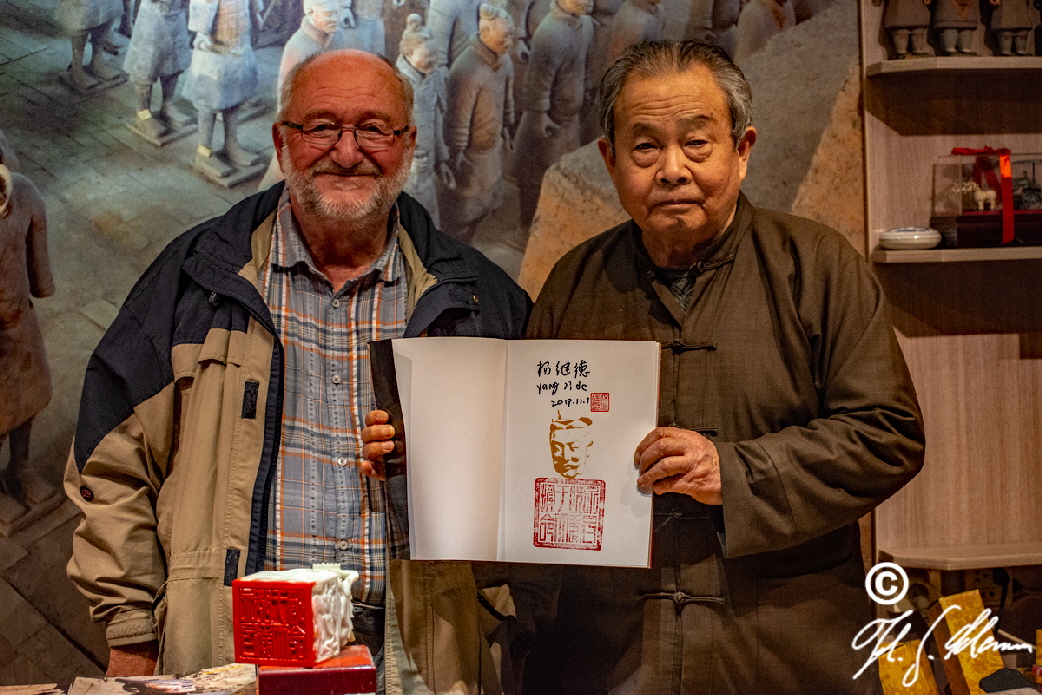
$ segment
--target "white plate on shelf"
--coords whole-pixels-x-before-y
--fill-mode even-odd
[[[926,228],[913,228],[909,227],[885,231],[879,236],[879,243],[882,248],[893,250],[923,250],[935,248],[942,241],[942,236],[937,230]]]

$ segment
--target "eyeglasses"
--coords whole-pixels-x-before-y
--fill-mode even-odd
[[[395,138],[409,132],[412,126],[406,125],[397,131],[384,123],[367,123],[355,126],[343,125],[334,121],[316,120],[300,124],[284,121],[279,124],[301,131],[302,140],[313,145],[330,148],[338,143],[344,131],[351,131],[354,135],[357,145],[367,151],[376,151],[386,149],[393,145]]]

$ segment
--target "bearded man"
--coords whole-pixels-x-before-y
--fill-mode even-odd
[[[310,57],[288,74],[273,136],[285,182],[236,204],[226,215],[195,227],[171,243],[139,281],[89,362],[74,445],[67,469],[66,490],[85,515],[75,535],[69,575],[90,600],[93,619],[107,623],[111,676],[188,672],[233,661],[230,588],[233,578],[264,569],[288,569],[332,561],[361,574],[353,587],[355,636],[381,661],[388,559],[404,541],[387,531],[385,483],[363,476],[358,467],[362,419],[374,406],[367,351],[369,340],[426,335],[456,335],[513,338],[523,334],[530,303],[524,292],[481,254],[437,232],[425,210],[402,192],[416,143],[416,128],[409,124],[413,98],[408,81],[385,59],[358,51],[333,51]]]

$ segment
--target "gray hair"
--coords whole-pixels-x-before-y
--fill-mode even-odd
[[[633,73],[646,78],[670,72],[680,73],[697,66],[705,67],[711,72],[717,85],[725,94],[731,117],[731,132],[736,148],[752,121],[752,95],[750,85],[736,64],[718,47],[689,40],[681,41],[644,41],[631,45],[607,69],[599,84],[599,117],[604,134],[613,150],[615,140],[614,109],[626,79]]]
[[[321,56],[329,53],[317,53],[308,57],[293,67],[287,74],[279,91],[278,106],[276,117],[276,123],[280,123],[285,120],[289,109],[293,89],[303,69]],[[379,59],[391,69],[402,91],[407,119],[412,120],[414,100],[414,92],[411,84],[392,61],[378,54],[369,54]]]

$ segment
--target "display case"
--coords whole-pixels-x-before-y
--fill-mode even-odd
[[[926,422],[926,466],[914,481],[877,509],[874,520],[877,555],[908,566],[948,571],[1042,563],[1042,355],[1042,245],[888,251],[879,247],[879,234],[894,227],[929,226],[934,203],[933,164],[956,148],[1006,148],[1015,153],[1042,153],[1042,56],[997,57],[983,26],[974,34],[974,57],[933,56],[891,61],[889,38],[881,27],[884,6],[875,0],[861,0],[866,206],[866,253],[886,293],[898,337],[913,377]]]

